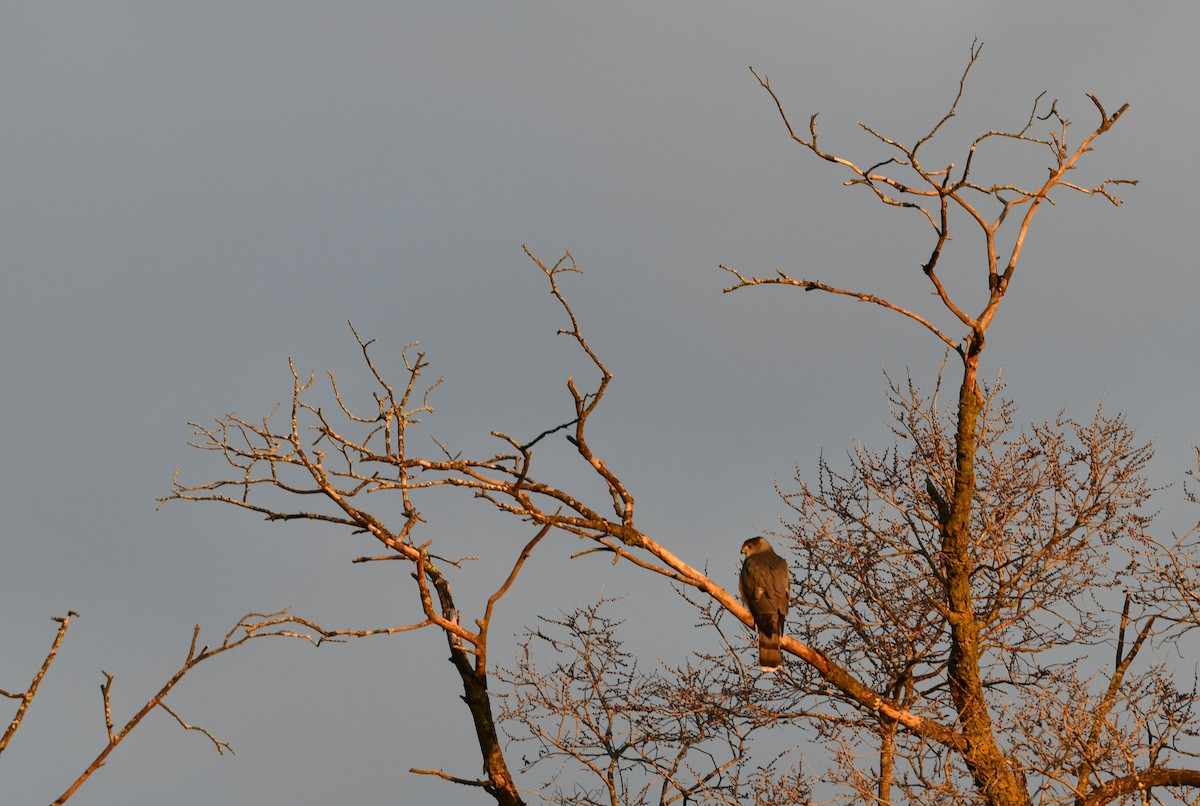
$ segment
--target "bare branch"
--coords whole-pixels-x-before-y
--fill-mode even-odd
[[[29,686],[24,692],[12,693],[0,688],[0,695],[21,701],[17,711],[5,732],[0,738],[0,754],[4,751],[12,737],[22,724],[29,707],[37,692],[46,673],[53,662],[69,627],[71,618],[78,615],[75,611],[69,611],[65,617],[56,617],[52,619],[60,624],[51,647],[42,664],[34,676]]]
[[[227,742],[218,739],[208,730],[200,726],[191,725],[186,722],[176,713],[163,702],[159,702],[158,706],[164,710],[174,718],[185,730],[198,731],[207,737],[213,744],[219,755],[223,755],[227,751],[231,754],[235,754],[231,745]]]
[[[777,271],[777,277],[761,278],[746,278],[734,269],[722,264],[720,268],[734,275],[739,280],[735,284],[724,289],[725,294],[741,288],[760,285],[788,285],[802,288],[807,291],[818,290],[837,295],[848,296],[862,302],[869,302],[891,310],[915,321],[927,329],[951,349],[961,354],[962,347],[930,322],[917,314],[872,294],[836,288],[817,281],[795,279],[781,271]]]
[[[201,628],[197,625],[194,629],[185,661],[180,667],[118,731],[114,729],[110,695],[115,676],[102,671],[105,681],[101,686],[102,700],[107,736],[107,743],[91,763],[52,805],[66,803],[90,777],[105,764],[109,756],[152,710],[159,707],[171,714],[182,727],[202,733],[211,740],[220,755],[226,750],[232,753],[232,747],[226,742],[217,739],[207,729],[187,724],[164,703],[165,698],[183,677],[202,662],[243,645],[253,639],[270,636],[307,637],[285,629],[290,624],[305,626],[311,623],[288,616],[285,611],[267,614],[251,613],[243,616],[225,636],[221,644],[211,649],[207,646],[196,650]]]
[[[489,787],[489,782],[485,780],[468,779],[450,775],[441,770],[410,768],[409,772],[414,774],[431,775],[456,784],[485,788]]]

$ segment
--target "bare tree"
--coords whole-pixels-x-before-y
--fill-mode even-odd
[[[604,600],[556,618],[541,617],[541,625],[525,634],[519,644],[515,669],[499,675],[510,688],[499,715],[514,743],[521,748],[523,771],[550,766],[550,773],[540,788],[545,801],[576,806],[632,806],[701,803],[728,804],[785,802],[799,805],[808,801],[808,787],[793,768],[780,775],[778,759],[755,765],[751,752],[754,735],[792,718],[776,702],[765,702],[756,686],[756,667],[726,662],[736,658],[735,648],[720,626],[722,612],[695,602],[703,617],[698,627],[711,629],[722,639],[715,653],[696,652],[680,666],[659,661],[655,669],[647,672],[619,638],[620,623],[602,613],[611,600]],[[575,775],[576,769],[588,773],[584,782]],[[786,785],[786,801],[777,800]]]
[[[818,142],[815,114],[798,133],[768,79],[755,73],[796,144],[843,169],[883,205],[915,213],[933,244],[919,274],[958,332],[935,324],[934,314],[905,308],[877,295],[778,273],[760,278],[723,265],[736,281],[726,291],[766,285],[793,287],[868,302],[913,321],[934,336],[961,375],[950,407],[908,384],[891,387],[897,446],[881,454],[856,448],[845,471],[822,461],[818,484],[784,492],[796,515],[788,530],[796,555],[798,627],[782,644],[799,662],[750,696],[732,653],[715,653],[685,672],[710,687],[684,726],[663,702],[663,678],[638,671],[595,610],[548,622],[566,637],[535,631],[525,639],[531,654],[512,673],[508,716],[541,749],[532,766],[570,762],[593,780],[576,791],[557,773],[550,777],[560,802],[669,802],[675,797],[722,802],[733,774],[759,769],[758,800],[803,789],[794,772],[774,774],[768,764],[747,764],[741,744],[766,703],[773,722],[808,726],[834,749],[837,763],[827,777],[872,803],[889,803],[898,795],[923,802],[1100,804],[1200,789],[1200,771],[1183,766],[1194,752],[1193,689],[1175,685],[1162,666],[1130,674],[1151,647],[1181,633],[1161,628],[1160,610],[1186,627],[1196,571],[1193,541],[1148,550],[1145,468],[1151,454],[1119,415],[1017,428],[1014,407],[979,378],[987,333],[1014,277],[1031,224],[1045,204],[1072,192],[1120,203],[1115,191],[1132,180],[1070,181],[1085,157],[1129,108],[1110,112],[1091,95],[1099,121],[1078,138],[1054,101],[1047,109],[1040,96],[1019,129],[986,131],[968,143],[959,165],[924,165],[926,147],[954,116],[981,49],[975,45],[949,108],[925,135],[908,145],[864,126],[889,156],[860,164],[827,151]],[[362,410],[349,405],[332,373],[325,398],[295,368],[290,411],[254,423],[230,414],[197,429],[195,447],[217,454],[229,469],[211,482],[176,485],[167,499],[215,502],[255,512],[270,520],[308,519],[375,538],[395,558],[411,569],[424,626],[444,632],[485,762],[483,781],[423,770],[485,791],[501,804],[523,802],[500,743],[489,693],[488,633],[494,610],[540,539],[553,532],[584,540],[597,553],[657,576],[710,610],[752,624],[749,613],[726,587],[637,525],[634,494],[591,441],[588,428],[614,377],[587,339],[561,285],[578,268],[569,252],[550,266],[528,251],[567,320],[563,333],[578,346],[595,380],[567,380],[570,409],[535,435],[492,434],[500,447],[489,457],[419,453],[411,434],[433,407],[419,383],[426,357],[405,352],[405,381],[396,387],[377,369],[367,341],[354,334],[374,381],[373,400]],[[450,585],[460,548],[432,554],[418,502],[430,489],[459,489],[536,528],[470,629],[454,604]],[[974,170],[988,145],[1003,138],[1049,159],[1045,180],[1033,186],[979,181]],[[983,235],[972,300],[957,297],[943,281],[945,247],[962,224]],[[546,479],[536,457],[544,440],[562,435],[601,485],[600,496]],[[1080,660],[1103,639],[1118,642],[1113,666],[1091,668]],[[395,526],[364,503],[390,491],[402,502]],[[534,664],[533,645],[565,652],[567,659],[548,669]],[[544,727],[548,718],[575,726],[570,742]],[[710,740],[723,743],[722,754],[698,763]],[[630,746],[607,735],[620,726]],[[1107,605],[1119,584],[1131,592]],[[659,781],[656,796],[637,776]]]
[[[1130,667],[1156,635],[1155,600],[1130,568],[1147,556],[1141,541],[1151,518],[1142,509],[1151,492],[1142,473],[1151,455],[1123,419],[1099,412],[1083,424],[1065,418],[1017,431],[1013,406],[992,389],[985,394],[971,536],[973,612],[979,625],[977,663],[994,735],[1020,783],[1038,802],[1086,801],[1096,785],[1123,778],[1136,758],[1148,770],[1163,768],[1188,735],[1193,691],[1181,694],[1168,669],[1157,665],[1127,680]],[[797,552],[799,636],[847,661],[874,689],[887,692],[907,709],[950,724],[956,720],[954,681],[948,677],[955,638],[946,623],[940,525],[948,508],[936,481],[953,471],[953,413],[909,386],[891,386],[896,446],[881,453],[856,446],[844,472],[823,459],[816,487],[798,478],[799,490],[785,497],[798,515],[787,531]],[[828,714],[858,726],[842,757],[842,777],[886,803],[894,783],[919,802],[962,800],[969,786],[944,764],[944,751],[835,697],[825,699]],[[876,747],[882,775],[862,775],[859,758],[868,747]],[[1095,647],[1116,638],[1116,660],[1097,660]]]

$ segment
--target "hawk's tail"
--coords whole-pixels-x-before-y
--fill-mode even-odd
[[[759,636],[760,668],[764,671],[770,672],[778,669],[782,664],[782,655],[780,643],[781,630],[777,629],[777,625],[772,625],[770,632],[759,629]]]

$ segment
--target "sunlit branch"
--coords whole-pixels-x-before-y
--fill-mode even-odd
[[[0,688],[0,696],[18,700],[20,703],[14,716],[4,734],[0,738],[0,754],[4,751],[12,737],[22,724],[29,707],[37,693],[43,679],[54,660],[70,625],[71,619],[78,614],[74,611],[69,611],[65,617],[53,617],[59,625],[51,647],[41,665],[35,674],[28,688],[24,692],[13,693]]]

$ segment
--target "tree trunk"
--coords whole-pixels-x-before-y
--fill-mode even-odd
[[[967,744],[963,756],[979,792],[992,806],[1026,806],[1031,802],[1013,768],[996,743],[984,696],[980,668],[979,627],[974,614],[971,587],[971,525],[975,488],[974,460],[977,448],[978,421],[984,403],[977,381],[979,354],[982,349],[983,335],[977,332],[968,344],[957,418],[955,478],[949,516],[941,527],[946,601],[951,634],[951,645],[947,670],[950,691]]]
[[[483,770],[488,779],[486,783],[472,782],[494,798],[499,806],[526,806],[519,794],[514,780],[507,766],[498,734],[487,688],[486,668],[473,663],[460,638],[446,629],[445,633],[451,652],[450,661],[455,667],[462,681],[464,692],[463,700],[469,708],[482,756]],[[457,621],[457,613],[449,585],[440,573],[431,573],[426,570],[437,591],[443,617],[450,621]]]

